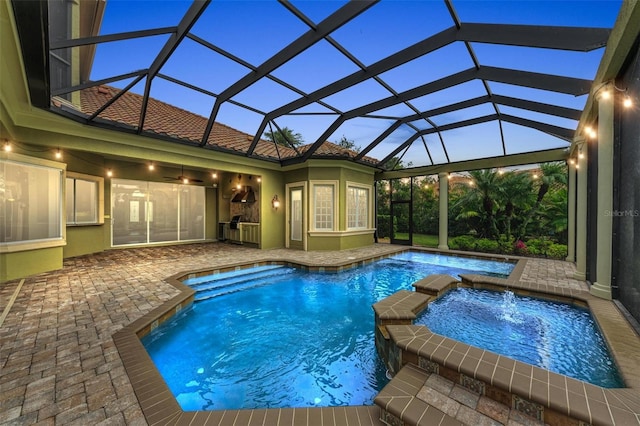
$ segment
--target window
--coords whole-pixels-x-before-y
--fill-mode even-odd
[[[204,239],[205,205],[205,187],[166,183],[113,179],[111,187],[112,201],[112,240],[114,246],[134,244],[143,244]]]
[[[336,185],[333,181],[329,183],[319,182],[311,184],[312,188],[313,206],[312,210],[313,218],[312,222],[313,226],[313,230],[328,231],[332,231],[336,229],[335,223],[337,215],[336,216],[335,210],[337,203],[336,198],[337,196]]]
[[[370,187],[366,186],[356,186],[356,184],[347,184],[347,229],[365,229],[369,228],[369,217]]]
[[[36,248],[46,241],[54,241],[53,245],[63,244],[62,197],[62,185],[63,169],[56,163],[24,156],[12,153],[11,160],[0,158],[0,251],[5,251]],[[15,158],[23,161],[13,161]],[[30,244],[26,248],[25,243]],[[44,246],[52,246],[45,243]]]
[[[101,213],[103,210],[103,178],[86,175],[82,175],[68,172],[66,182],[66,218],[67,226],[82,225],[94,225],[103,223],[103,216]]]

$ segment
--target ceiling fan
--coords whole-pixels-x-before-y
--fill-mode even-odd
[[[190,178],[184,175],[184,166],[181,166],[181,172],[179,176],[175,177],[169,177],[165,176],[165,179],[181,181],[186,184],[189,183],[200,183],[204,181],[200,179],[198,179]]]

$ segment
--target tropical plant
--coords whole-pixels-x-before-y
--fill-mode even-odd
[[[553,232],[557,237],[558,242],[563,243],[567,242],[568,219],[567,210],[567,189],[563,187],[550,190],[542,203],[540,211],[541,220],[540,222],[542,229],[548,233]]]
[[[296,147],[301,145],[304,143],[304,139],[300,133],[295,132],[287,127],[284,127],[278,130],[273,130],[265,132],[263,135],[268,141],[274,142],[279,145],[289,147]]]
[[[511,171],[500,176],[497,182],[496,192],[497,201],[501,207],[499,214],[504,218],[504,231],[508,239],[511,238],[512,232],[511,224],[516,213],[526,210],[532,197],[532,182],[528,173],[515,172]]]
[[[526,234],[528,226],[536,215],[538,215],[543,199],[553,185],[559,184],[566,185],[567,181],[567,172],[566,163],[560,162],[552,162],[548,163],[540,164],[542,175],[539,179],[538,193],[534,205],[528,211],[518,231],[518,238],[522,239]]]
[[[464,189],[461,196],[456,200],[454,208],[463,206],[462,211],[457,215],[456,219],[463,219],[478,218],[480,221],[480,227],[479,232],[481,237],[497,238],[499,234],[495,215],[497,207],[496,200],[499,196],[499,175],[494,169],[484,169],[468,172],[473,182],[473,186],[469,186]]]
[[[349,139],[345,136],[343,135],[341,139],[337,142],[337,145],[343,148],[351,150],[351,151],[360,152],[361,148],[360,146],[356,146],[354,141]]]
[[[438,195],[436,193],[437,181],[432,177],[425,177],[418,179],[414,179],[413,190],[413,229],[415,233],[422,234],[438,234],[439,224],[438,225],[439,215]]]

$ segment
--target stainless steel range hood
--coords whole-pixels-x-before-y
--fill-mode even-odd
[[[238,203],[253,203],[256,201],[255,194],[251,186],[244,186],[243,189],[237,192],[232,199],[231,202]]]

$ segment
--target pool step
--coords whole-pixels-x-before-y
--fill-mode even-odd
[[[191,279],[184,282],[196,291],[195,300],[202,300],[238,291],[269,284],[271,281],[266,279],[272,277],[281,276],[296,269],[280,265],[264,265],[266,266],[257,267],[217,274],[212,276]]]

